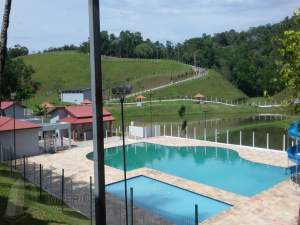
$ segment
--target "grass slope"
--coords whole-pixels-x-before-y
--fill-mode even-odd
[[[199,92],[203,94],[207,97],[222,98],[228,100],[234,100],[242,98],[247,98],[247,96],[233,85],[225,78],[220,74],[213,70],[209,70],[208,75],[200,79],[188,81],[183,83],[155,91],[153,93],[153,97],[155,98],[174,97],[178,97],[193,96]]]
[[[43,193],[43,200],[38,200],[39,193],[39,189],[31,184],[26,182],[26,185],[24,189],[22,178],[19,174],[13,172],[12,177],[10,174],[9,168],[1,163],[0,166],[0,225],[8,225],[12,224],[19,225],[44,225],[67,224],[71,225],[76,224],[84,225],[90,224],[90,221],[78,213],[66,207],[65,207],[63,212],[58,201],[57,204],[51,196],[44,192]],[[11,194],[11,189],[17,182],[21,183],[15,189],[17,196],[24,195],[24,214],[22,218],[18,221],[10,222],[6,221],[5,217],[8,199]],[[15,204],[16,206],[21,203],[16,202]]]
[[[282,107],[270,108],[259,108],[248,105],[241,105],[233,107],[220,104],[205,104],[201,105],[188,101],[179,101],[175,102],[160,102],[151,104],[151,111],[150,108],[150,103],[144,104],[143,107],[138,107],[135,105],[125,105],[125,119],[128,124],[131,121],[136,121],[149,123],[151,119],[150,114],[150,110],[152,113],[152,120],[158,122],[177,121],[181,121],[178,113],[179,108],[184,105],[186,108],[186,117],[190,120],[194,120],[203,119],[204,115],[204,111],[207,111],[207,118],[238,118],[244,115],[246,116],[250,114],[265,113],[286,113],[286,108]],[[119,124],[121,116],[120,111],[120,105],[106,105],[106,108],[113,114],[116,119],[116,123]]]
[[[66,52],[58,52],[42,54],[36,54],[22,57],[25,63],[32,66],[36,72],[33,77],[33,78],[41,83],[41,89],[34,97],[27,102],[28,105],[32,105],[37,104],[45,100],[48,100],[54,103],[58,101],[57,96],[58,89],[68,89],[85,88],[90,86],[90,80],[89,57],[87,54],[82,54],[75,52],[68,51]],[[102,67],[104,78],[104,84],[107,88],[124,83],[133,85],[135,91],[141,90],[145,88],[150,88],[151,86],[169,82],[172,77],[192,71],[191,67],[171,60],[148,60],[130,59],[104,58],[102,61]]]

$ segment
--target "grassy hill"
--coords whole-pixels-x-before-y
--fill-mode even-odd
[[[222,98],[228,100],[234,100],[242,98],[247,98],[247,96],[237,88],[233,85],[225,78],[220,74],[213,70],[209,70],[208,75],[200,79],[193,80],[189,81],[176,85],[164,88],[153,92],[153,98],[177,97],[193,96],[199,92],[207,97]]]
[[[68,89],[85,88],[90,86],[90,80],[89,57],[87,54],[81,54],[76,52],[68,51],[66,52],[58,52],[42,54],[36,54],[22,57],[25,63],[32,66],[36,72],[33,77],[33,78],[41,83],[41,87],[38,93],[25,104],[32,106],[46,100],[56,103],[58,100],[58,91],[62,89]],[[102,66],[104,77],[104,85],[108,88],[121,84],[132,84],[135,91],[153,87],[170,82],[171,78],[180,75],[192,72],[192,67],[170,60],[149,60],[129,59],[107,58],[103,58],[102,62]]]

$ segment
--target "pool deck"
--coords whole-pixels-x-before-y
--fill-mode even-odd
[[[209,186],[147,168],[141,168],[128,172],[128,178],[143,175],[182,188],[231,204],[233,207],[201,223],[207,225],[236,225],[240,224],[251,225],[297,225],[300,199],[300,188],[295,185],[292,181],[285,181],[265,191],[250,198]],[[54,154],[45,154],[29,158],[29,161],[40,163],[45,167],[56,168],[59,174],[63,167],[65,171],[65,176],[71,177],[74,183],[79,185],[85,183],[89,183],[89,177],[93,175],[93,162],[85,158],[86,154],[92,151],[92,141],[76,143],[79,145],[71,150],[64,151]],[[131,144],[141,142],[145,142],[171,146],[211,146],[228,148],[237,151],[242,158],[251,161],[275,166],[286,167],[292,164],[287,158],[286,152],[219,143],[190,139],[174,137],[157,137],[153,138],[136,140],[130,139],[126,139],[126,144]],[[123,171],[105,165],[105,172],[106,184],[108,184],[119,181],[123,179]],[[105,148],[119,146],[122,144],[120,139],[115,137],[105,142]],[[199,213],[201,214],[201,208]]]

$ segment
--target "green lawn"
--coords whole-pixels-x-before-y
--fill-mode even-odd
[[[90,86],[89,55],[70,51],[68,52],[59,52],[40,54],[36,54],[22,57],[25,63],[32,66],[36,72],[33,77],[33,79],[41,83],[41,87],[38,93],[25,104],[32,106],[45,100],[48,100],[52,102],[57,102],[57,92],[61,89],[68,89],[85,88]],[[132,84],[134,88],[134,91],[150,88],[161,84],[170,82],[170,79],[175,77],[192,71],[192,67],[170,60],[150,60],[128,59],[108,58],[104,57],[102,61],[102,65],[104,80],[104,85],[108,88],[122,84]]]
[[[31,184],[26,182],[26,185],[24,189],[22,177],[19,174],[15,173],[11,176],[9,168],[6,165],[0,164],[0,224],[3,225],[56,225],[60,224],[81,225],[90,224],[90,221],[86,219],[86,218],[70,209],[65,207],[63,211],[62,211],[61,207],[57,201],[56,201],[46,193],[43,192],[43,200],[41,201],[38,200],[39,193],[39,189]],[[23,216],[19,220],[12,222],[7,222],[6,213],[8,200],[9,196],[11,200],[15,198],[11,196],[18,196],[16,199],[20,201],[10,201],[13,203],[9,205],[19,206],[19,207],[23,208],[24,212]],[[24,204],[21,203],[22,196],[24,196]]]
[[[138,107],[134,104],[130,105],[125,105],[125,118],[127,122],[133,121],[150,122],[150,109],[151,107],[152,113],[152,117],[153,121],[161,122],[162,121],[175,121],[180,120],[178,113],[179,108],[183,105],[186,107],[186,117],[191,120],[203,119],[204,111],[207,111],[207,117],[215,118],[216,116],[219,118],[223,118],[240,117],[240,116],[258,113],[288,113],[286,107],[266,108],[259,108],[248,105],[241,105],[233,107],[220,104],[196,104],[190,101],[180,101],[176,102],[164,102],[152,103],[150,107],[150,103],[144,104],[143,107]],[[106,105],[106,107],[113,115],[116,119],[116,122],[119,123],[120,119],[120,105]]]
[[[178,97],[193,96],[200,92],[207,97],[220,98],[227,100],[235,100],[245,98],[247,98],[247,96],[237,88],[233,85],[225,78],[220,74],[213,70],[209,70],[209,74],[203,78],[189,81],[173,86],[158,90],[153,92],[153,98]]]

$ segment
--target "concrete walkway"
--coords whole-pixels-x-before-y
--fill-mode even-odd
[[[232,193],[209,186],[167,174],[148,168],[139,168],[128,173],[128,177],[143,175],[154,178],[173,185],[232,204],[232,208],[222,213],[203,222],[203,224],[216,225],[297,225],[297,218],[299,210],[300,194],[300,188],[295,185],[292,181],[285,181],[259,194],[249,198]],[[65,170],[65,176],[71,177],[74,184],[82,185],[88,184],[90,175],[93,177],[93,161],[86,159],[86,154],[92,151],[92,142],[80,142],[75,148],[54,154],[46,154],[29,158],[29,161],[43,164],[44,167],[49,167],[56,168],[59,173],[63,167]],[[171,137],[157,137],[148,139],[134,140],[126,139],[126,144],[130,144],[144,141],[152,143],[170,146],[211,146],[228,148],[238,152],[241,157],[251,161],[275,166],[286,167],[292,163],[288,161],[286,152],[235,145],[231,145],[183,138]],[[123,180],[123,171],[105,165],[105,176],[107,184],[118,181]],[[115,137],[108,140],[105,144],[105,148],[120,146],[122,143],[120,139]]]

